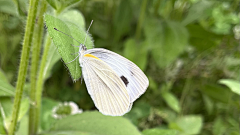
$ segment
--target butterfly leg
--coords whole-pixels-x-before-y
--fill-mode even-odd
[[[77,59],[80,55],[80,53],[78,56],[71,61],[65,64],[69,64]]]

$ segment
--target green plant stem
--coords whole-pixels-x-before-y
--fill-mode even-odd
[[[44,79],[44,70],[46,65],[47,59],[48,54],[51,43],[51,39],[49,35],[47,38],[46,44],[45,44],[42,58],[41,62],[40,67],[39,75],[37,80],[36,95],[35,94],[36,98],[36,107],[33,109],[35,109],[34,114],[35,112],[34,117],[35,117],[34,120],[35,130],[36,132],[39,124],[40,119],[41,103],[42,97],[41,99],[42,94]]]
[[[181,115],[185,114],[184,113],[184,101],[189,92],[191,83],[191,79],[193,79],[191,77],[187,77],[187,79],[184,86],[182,94],[180,100],[180,107],[182,108]]]
[[[34,28],[35,21],[37,8],[38,2],[38,0],[30,0],[27,21],[25,29],[25,33],[24,38],[22,50],[20,63],[19,68],[17,81],[16,88],[16,92],[14,102],[12,115],[11,120],[12,118],[9,128],[9,135],[13,135],[15,131],[15,128],[17,123],[19,112],[21,100],[22,99],[23,87],[25,83],[26,76],[29,59],[30,45],[32,41],[32,39]]]
[[[30,96],[30,100],[32,103],[31,105],[30,103],[29,118],[29,135],[33,135],[37,133],[36,129],[34,122],[35,121],[34,117],[35,113],[34,114],[35,109],[36,97],[36,91],[37,73],[40,55],[40,51],[42,43],[43,35],[44,24],[43,15],[46,11],[47,7],[47,3],[46,0],[43,0],[40,7],[38,8],[40,9],[39,14],[38,21],[35,27],[34,33],[34,37],[32,51],[31,68],[31,74],[30,72],[31,80],[31,85]]]
[[[142,26],[144,21],[146,8],[147,4],[147,0],[143,0],[142,2],[140,15],[137,26],[135,39],[138,40],[140,38],[141,34]]]

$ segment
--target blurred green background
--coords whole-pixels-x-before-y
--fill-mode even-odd
[[[240,108],[239,104],[240,86],[240,47],[239,43],[240,35],[240,25],[239,0],[83,0],[79,2],[76,0],[71,0],[67,6],[60,9],[54,9],[52,4],[49,0],[48,9],[46,13],[51,14],[54,10],[63,13],[71,9],[81,13],[84,17],[85,21],[85,27],[87,29],[92,19],[94,21],[89,32],[92,36],[95,48],[105,48],[120,54],[137,64],[149,78],[150,84],[146,92],[138,99],[134,102],[132,110],[123,116],[131,121],[144,135],[164,134],[179,134],[190,135],[194,134],[215,135],[239,135],[239,120]],[[17,8],[15,1],[7,0],[0,0],[0,58],[1,80],[4,75],[12,86],[16,86],[17,74],[27,14],[28,1],[24,0],[20,0]],[[41,130],[48,130],[51,124],[45,122],[49,121],[51,110],[56,103],[67,101],[73,101],[84,111],[96,110],[85,86],[80,80],[74,83],[67,69],[56,52],[56,60],[52,64],[50,71],[49,78],[45,81],[43,93],[43,111],[42,115],[48,118],[41,118],[42,124]],[[28,97],[29,81],[30,77],[28,76],[26,82],[24,93]],[[74,19],[74,15],[68,17]],[[47,30],[45,26],[45,34]],[[62,1],[55,1],[61,3]]]

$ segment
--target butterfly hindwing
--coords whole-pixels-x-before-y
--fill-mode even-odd
[[[94,102],[95,106],[99,109],[100,112],[106,115],[116,116],[120,116],[128,112],[131,104],[130,102],[130,98],[126,89],[125,85],[116,73],[114,72],[110,66],[109,66],[103,61],[99,59],[92,57],[85,57],[88,55],[84,55],[82,59],[82,71],[85,82],[89,93]]]

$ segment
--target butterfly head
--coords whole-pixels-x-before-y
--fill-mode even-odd
[[[84,44],[80,44],[79,51],[81,53],[87,50],[87,48]]]

